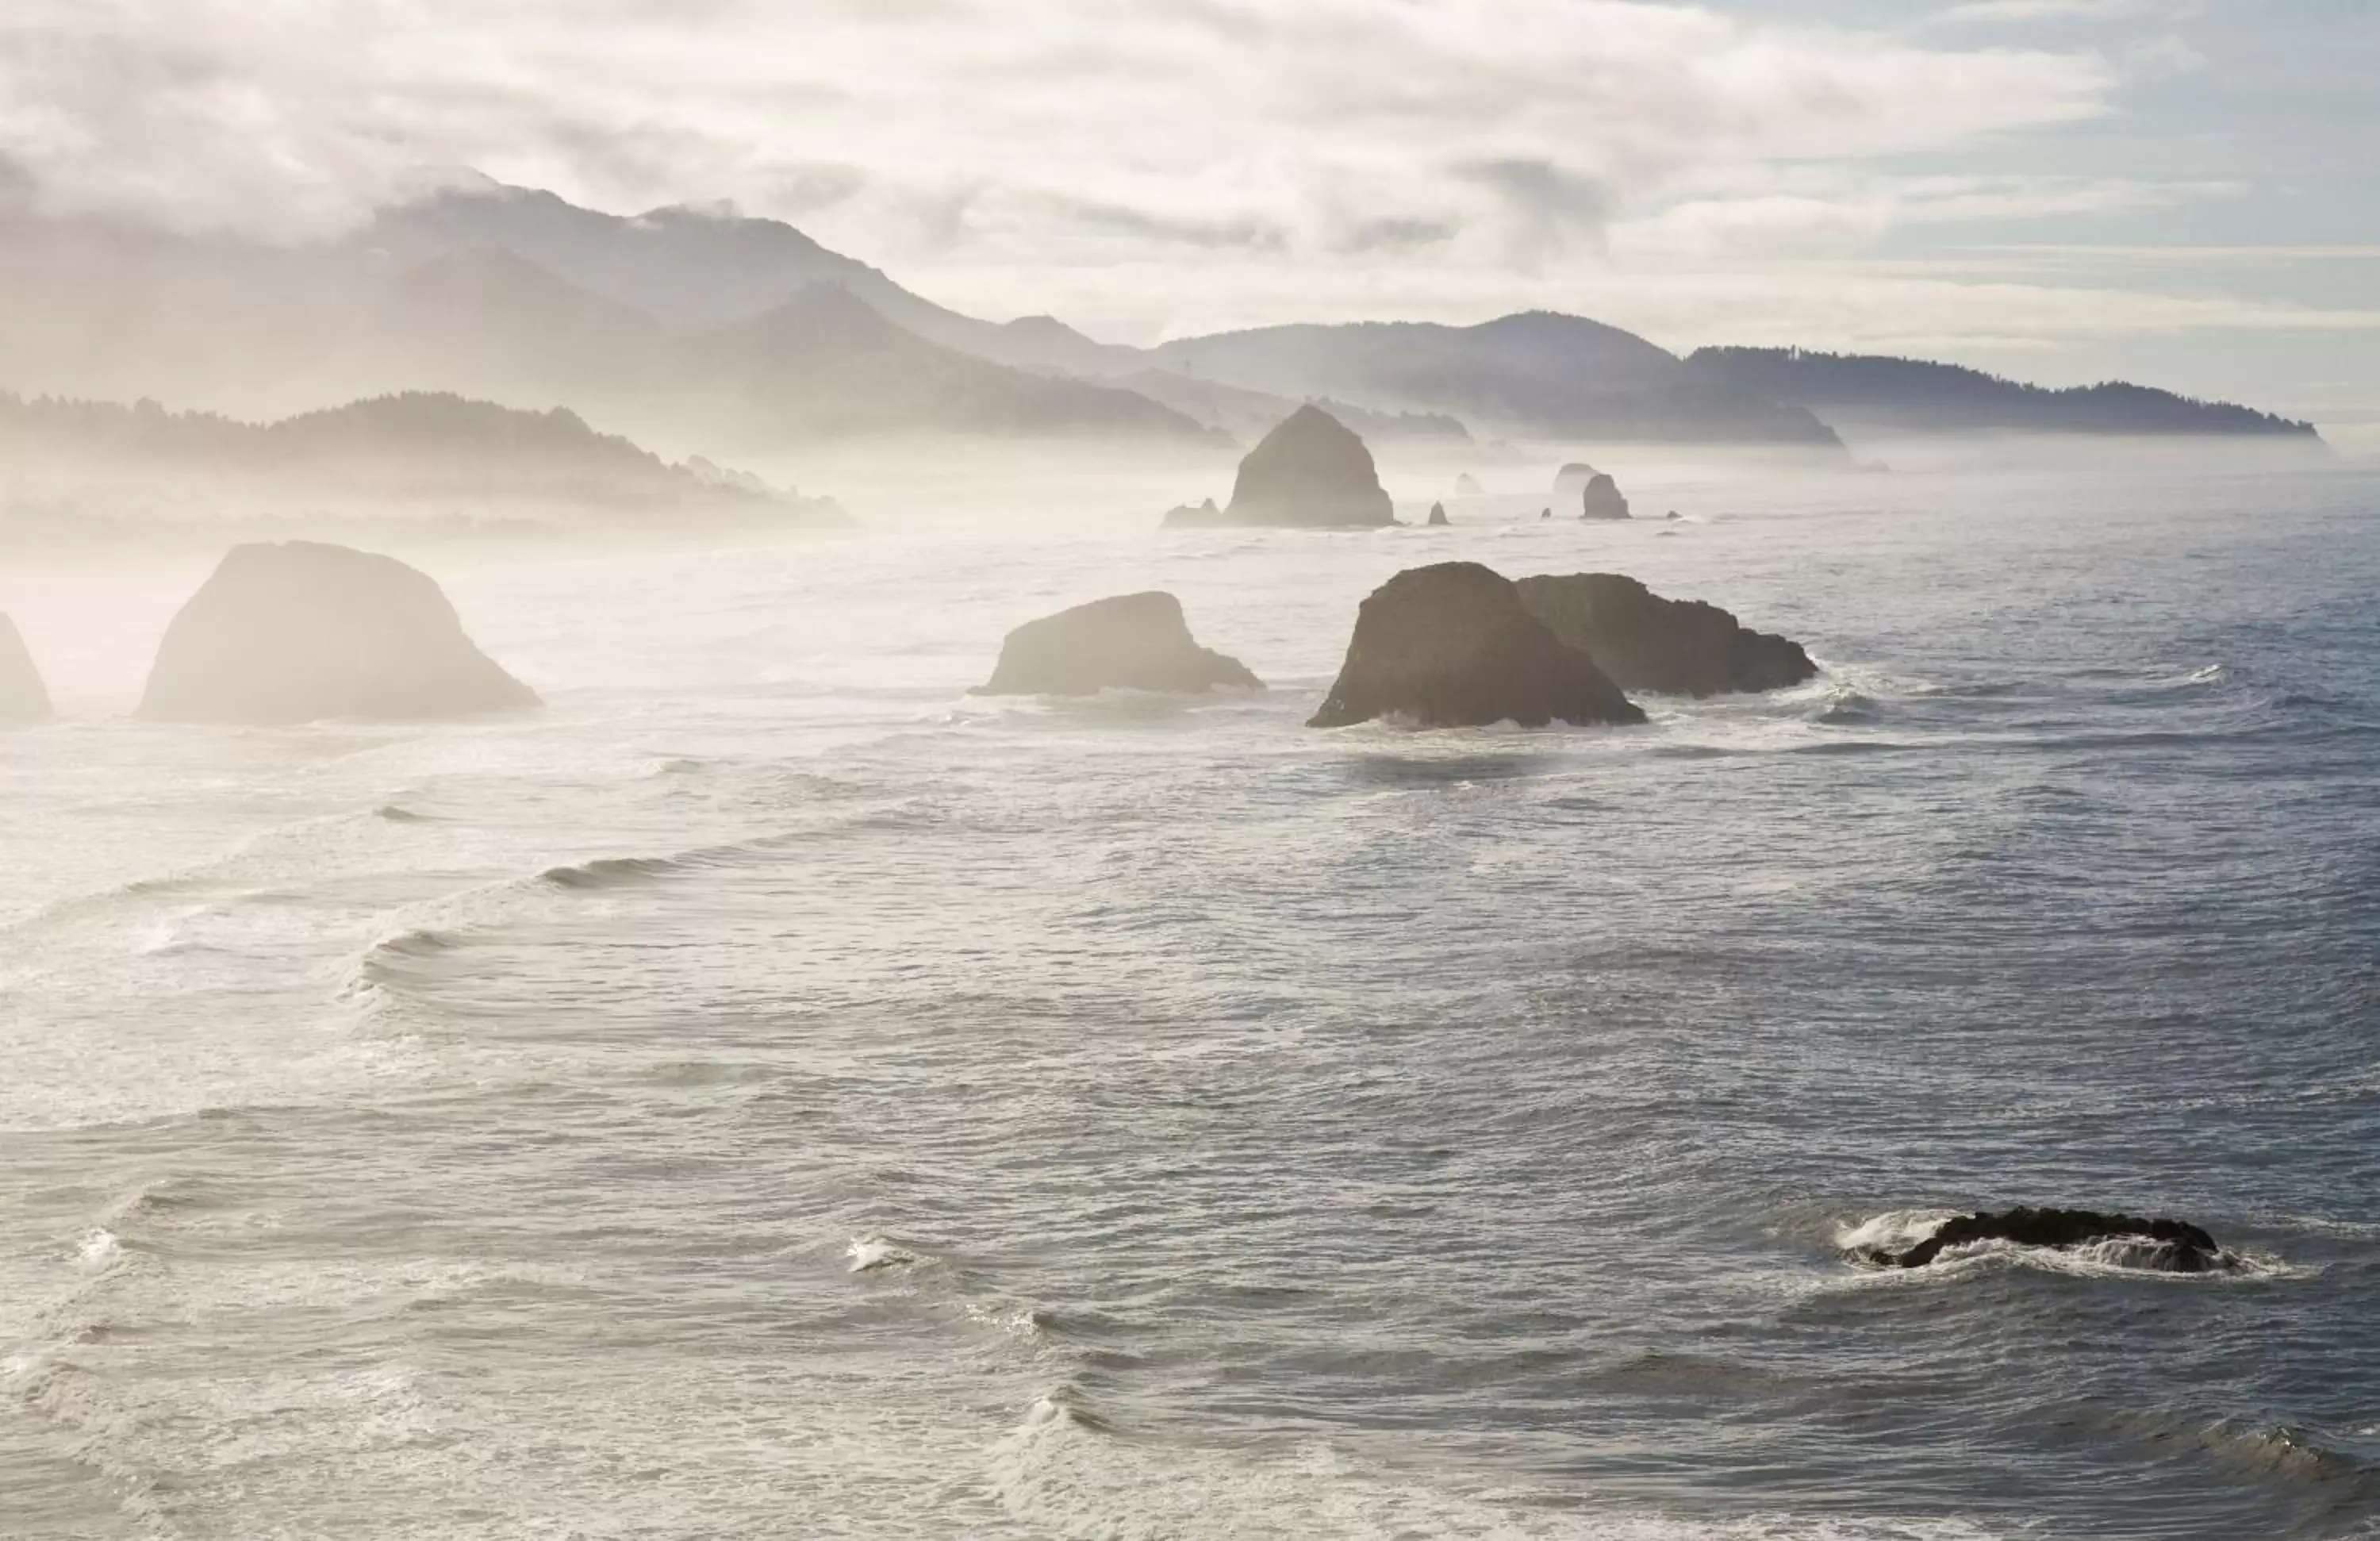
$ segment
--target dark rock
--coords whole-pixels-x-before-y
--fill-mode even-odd
[[[1450,525],[1450,521],[1442,503],[1433,503],[1426,524],[1432,527],[1442,527]]]
[[[2199,1273],[2233,1268],[2238,1261],[2199,1226],[2170,1219],[2146,1219],[2093,1211],[2018,1207],[2004,1212],[1963,1215],[1944,1222],[1927,1238],[1900,1253],[1871,1248],[1861,1254],[1866,1260],[1885,1267],[1919,1268],[1934,1262],[1945,1249],[1987,1240],[2001,1240],[2026,1246],[2065,1248],[2109,1241],[2134,1244],[2129,1265],[2174,1273]]]
[[[1624,520],[1631,517],[1628,501],[1619,490],[1613,477],[1598,473],[1588,482],[1582,494],[1582,518],[1592,520]]]
[[[1380,485],[1373,459],[1362,439],[1316,406],[1301,407],[1274,429],[1241,463],[1232,502],[1217,522],[1238,526],[1383,527],[1394,524],[1392,502]]]
[[[1600,473],[1593,467],[1585,463],[1571,463],[1562,467],[1557,473],[1553,490],[1559,498],[1576,499]]]
[[[1454,486],[1455,493],[1459,496],[1474,496],[1480,495],[1484,489],[1475,477],[1468,473],[1463,473],[1457,476]]]
[[[1541,519],[1550,519],[1552,516],[1552,512],[1550,508],[1546,508],[1541,511]]]
[[[1670,510],[1665,516],[1665,519],[1671,522],[1680,521],[1682,517],[1676,510]]]
[[[1516,585],[1523,603],[1567,646],[1585,651],[1621,689],[1695,696],[1782,688],[1815,677],[1818,669],[1799,645],[1784,637],[1745,629],[1730,613],[1710,603],[1663,599],[1632,577],[1611,574],[1525,576]]]
[[[1219,688],[1263,689],[1262,683],[1237,661],[1198,646],[1188,629],[1179,601],[1171,593],[1153,591],[1099,600],[1019,626],[1006,637],[993,677],[976,694],[1084,696],[1110,688],[1196,694]]]
[[[1448,563],[1402,571],[1363,601],[1343,666],[1329,696],[1308,726],[1336,728],[1397,713],[1427,727],[1486,725],[1506,721],[1535,727],[1555,720],[1577,723],[1641,723],[1645,716],[1583,652],[1565,647],[1524,607],[1516,585],[1488,568],[1474,563]]]
[[[393,558],[331,544],[294,541],[234,547],[166,630],[139,711],[150,720],[259,724],[289,723],[330,717],[432,719],[536,706],[536,695],[483,654],[465,634],[455,612],[432,578]]]
[[[12,620],[5,614],[0,614],[0,728],[21,727],[46,721],[52,716],[51,705],[43,682]]]

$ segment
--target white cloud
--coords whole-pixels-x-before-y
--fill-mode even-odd
[[[0,42],[0,152],[42,208],[305,235],[335,229],[391,195],[419,164],[468,164],[615,210],[722,197],[791,218],[877,260],[1061,258],[1111,263],[1245,246],[1295,264],[1427,234],[1439,261],[1523,268],[1597,247],[1609,222],[1661,202],[1677,181],[1712,165],[1896,158],[2103,114],[2117,81],[2096,55],[1918,47],[1886,36],[1755,24],[1691,6],[1573,0],[819,0],[798,6],[739,0],[15,0]]]

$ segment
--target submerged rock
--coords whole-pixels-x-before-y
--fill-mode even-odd
[[[1220,688],[1263,689],[1262,682],[1237,661],[1199,646],[1191,635],[1178,600],[1169,592],[1152,591],[1099,600],[1021,625],[1007,635],[992,679],[976,694],[1083,696],[1111,687],[1173,693],[1200,693]]]
[[[1230,507],[1216,515],[1166,519],[1169,525],[1220,524],[1232,526],[1341,527],[1385,527],[1394,523],[1392,502],[1380,485],[1373,458],[1361,438],[1320,408],[1308,404],[1277,425],[1241,463]]]
[[[1451,523],[1442,503],[1433,503],[1426,524],[1431,527],[1445,527]]]
[[[2127,1266],[2180,1273],[2201,1273],[2235,1268],[2238,1261],[2199,1226],[2170,1219],[2142,1219],[2115,1213],[2020,1207],[2002,1212],[1962,1215],[1944,1222],[1928,1237],[1901,1252],[1870,1248],[1859,1255],[1868,1261],[1885,1267],[1919,1268],[1934,1262],[1946,1248],[1991,1240],[2046,1248],[2068,1248],[2100,1243],[2128,1243]]]
[[[483,654],[464,632],[455,612],[433,579],[395,558],[331,544],[294,541],[235,546],[166,629],[140,708],[140,717],[160,721],[258,724],[291,723],[324,718],[433,719],[536,706],[538,696]]]
[[[1513,583],[1477,563],[1449,563],[1402,571],[1362,602],[1345,661],[1328,698],[1307,725],[1337,728],[1395,713],[1427,727],[1486,725],[1506,721],[1535,727],[1557,720],[1579,724],[1642,722],[1645,716],[1584,652],[1566,647],[1526,610]]]
[[[46,721],[52,716],[51,703],[42,678],[11,618],[0,613],[0,728],[20,727]]]
[[[1706,602],[1664,599],[1633,577],[1613,574],[1525,576],[1516,585],[1522,602],[1566,645],[1585,651],[1621,689],[1693,696],[1771,690],[1804,682],[1818,672],[1801,646],[1784,637],[1744,628],[1730,613]]]
[[[1602,474],[1595,467],[1585,463],[1569,463],[1560,467],[1554,480],[1553,491],[1559,498],[1572,499],[1579,497],[1595,479]]]
[[[1590,520],[1624,520],[1631,517],[1629,503],[1610,475],[1597,473],[1587,484],[1582,493],[1582,517]]]

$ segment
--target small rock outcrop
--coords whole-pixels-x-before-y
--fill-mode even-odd
[[[1112,688],[1187,694],[1223,688],[1260,690],[1263,683],[1237,661],[1199,646],[1189,632],[1179,601],[1168,592],[1153,591],[1099,600],[1019,626],[1006,637],[991,680],[976,694],[1084,696]]]
[[[1625,520],[1631,517],[1629,503],[1610,475],[1598,473],[1590,479],[1582,492],[1582,517],[1590,520]]]
[[[1361,438],[1317,406],[1303,406],[1274,428],[1241,463],[1231,504],[1215,516],[1177,509],[1166,518],[1169,526],[1382,527],[1395,523],[1391,500],[1380,485],[1375,462]]]
[[[1426,523],[1431,527],[1445,527],[1451,523],[1442,503],[1433,503]]]
[[[2170,1219],[2146,1219],[2095,1211],[2018,1207],[2004,1212],[1961,1215],[1940,1224],[1931,1235],[1900,1252],[1870,1248],[1858,1255],[1864,1260],[1883,1267],[1917,1268],[1931,1264],[1948,1248],[1993,1240],[2043,1248],[2069,1248],[2105,1243],[2123,1244],[2123,1264],[2165,1272],[2194,1274],[2237,1268],[2237,1257],[2222,1249],[2206,1231],[2193,1224]]]
[[[1566,645],[1586,652],[1621,689],[1691,696],[1764,691],[1801,684],[1819,672],[1803,649],[1790,639],[1744,628],[1730,613],[1704,601],[1665,600],[1633,578],[1615,574],[1525,576],[1516,586],[1523,604]]]
[[[172,622],[164,637],[140,708],[140,716],[155,721],[271,725],[336,717],[406,720],[445,718],[536,706],[538,696],[483,654],[464,632],[457,614],[433,579],[396,559],[333,544],[296,541],[236,546]]]
[[[5,614],[0,614],[0,729],[26,726],[47,721],[53,713],[44,684],[13,622]]]
[[[1394,714],[1427,727],[1479,726],[1508,721],[1538,727],[1555,720],[1579,724],[1642,722],[1645,716],[1584,652],[1566,647],[1523,606],[1517,586],[1490,569],[1475,563],[1445,563],[1401,572],[1362,601],[1345,661],[1328,698],[1307,725],[1329,729]]]
[[[1553,490],[1558,498],[1573,499],[1579,497],[1589,484],[1600,474],[1596,467],[1585,463],[1570,463],[1560,468],[1555,479]]]
[[[1454,491],[1457,496],[1475,496],[1481,495],[1483,491],[1482,484],[1470,473],[1462,473],[1455,479]]]
[[[1220,526],[1226,523],[1221,511],[1210,496],[1197,505],[1178,505],[1167,513],[1162,522],[1164,528],[1196,528]]]

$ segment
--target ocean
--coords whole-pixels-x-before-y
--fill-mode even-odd
[[[11,559],[0,584],[66,714],[0,748],[0,1533],[13,1538],[1377,1537],[1852,1538],[2375,1536],[2380,1511],[2380,478],[2335,470],[1857,477],[1787,488],[1688,480],[1639,498],[1682,521],[1538,521],[1536,496],[1456,503],[1448,530],[1153,533],[1150,517],[903,525],[725,549],[436,545],[401,552],[440,578],[480,644],[547,697],[542,713],[451,724],[211,731],[128,721],[157,633],[212,556]],[[1363,595],[1402,567],[1460,556],[1527,574],[1617,569],[1805,642],[1823,677],[1771,697],[1645,700],[1642,729],[1308,731]],[[976,698],[1008,627],[1085,599],[1152,587],[1179,594],[1199,639],[1256,669],[1261,697]],[[1841,1249],[1964,1207],[2070,1204],[2192,1219],[2246,1259],[2238,1273],[2187,1279],[2006,1246],[1905,1274],[1853,1267]]]

